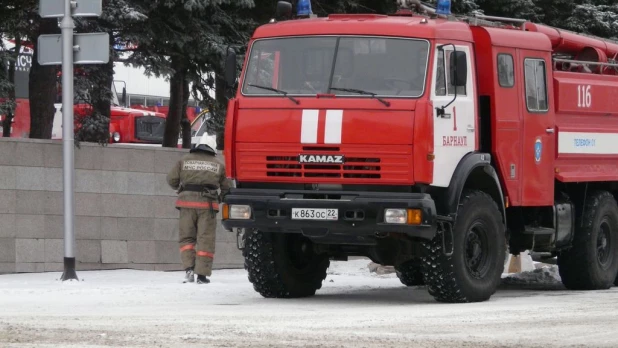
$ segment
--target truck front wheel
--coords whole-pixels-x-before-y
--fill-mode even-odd
[[[558,255],[558,267],[562,282],[566,288],[573,290],[597,290],[610,288],[615,281],[618,270],[618,206],[613,196],[608,192],[595,192],[586,200],[583,214],[577,217],[575,233],[572,247]]]
[[[314,251],[312,242],[300,234],[268,233],[250,229],[245,236],[245,246],[243,250],[243,255],[245,259],[245,268],[248,272],[249,281],[253,284],[254,289],[264,297],[269,298],[293,298],[313,296],[318,289],[320,289],[330,262],[327,254],[318,254]]]
[[[443,236],[448,231],[439,231],[433,240],[424,243],[424,254],[422,258],[423,277],[429,292],[437,301],[453,303],[476,302],[486,301],[493,295],[499,285],[504,267],[505,249],[505,229],[501,214],[495,201],[486,193],[479,191],[465,190],[462,195],[456,220],[453,226],[452,243],[444,243]],[[444,244],[449,249],[452,244],[452,250],[444,250]]]

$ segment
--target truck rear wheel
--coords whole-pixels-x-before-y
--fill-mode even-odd
[[[570,290],[591,290],[608,289],[614,284],[618,270],[618,205],[612,195],[608,192],[597,192],[590,195],[585,203],[583,215],[578,214],[575,230],[575,234],[572,247],[558,255],[558,267],[562,282]]]
[[[422,258],[422,265],[424,280],[430,294],[439,302],[457,303],[486,301],[493,295],[499,285],[504,267],[505,249],[505,229],[501,214],[495,201],[486,193],[479,191],[465,190],[462,195],[456,220],[453,227],[452,254],[447,256],[444,251],[443,237],[444,231],[439,231],[433,240],[424,243],[424,254]]]
[[[327,255],[314,253],[313,243],[307,238],[299,234],[269,233],[254,230],[247,231],[243,255],[245,259],[245,268],[248,272],[249,281],[253,284],[254,289],[264,297],[269,298],[293,298],[313,296],[318,289],[320,289],[330,263]]]
[[[419,259],[413,259],[405,262],[395,268],[397,276],[404,285],[409,286],[419,286],[425,284],[423,280],[423,274],[421,268],[421,263]]]

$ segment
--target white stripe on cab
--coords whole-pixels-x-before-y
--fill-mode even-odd
[[[301,135],[301,143],[310,143],[314,144],[317,143],[318,127],[318,122],[319,110],[303,110],[302,116]]]
[[[326,115],[325,135],[324,142],[326,144],[341,144],[342,132],[342,122],[343,110],[327,110]]]

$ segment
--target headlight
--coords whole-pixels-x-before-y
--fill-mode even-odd
[[[417,209],[385,209],[384,222],[391,224],[401,224],[416,225],[420,225],[422,221],[422,214],[421,210]]]
[[[229,218],[232,219],[246,220],[251,218],[251,207],[247,205],[230,205],[229,208]]]
[[[119,142],[121,138],[120,134],[118,132],[114,132],[113,135],[113,139],[115,142]]]
[[[404,209],[387,209],[385,212],[385,221],[386,223],[395,224],[405,224],[407,221],[407,211]]]

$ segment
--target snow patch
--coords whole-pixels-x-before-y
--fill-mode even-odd
[[[367,265],[371,262],[369,260],[359,259],[360,260],[340,261],[331,261],[327,273],[329,275],[335,275],[358,276],[366,276],[370,275],[370,271]]]
[[[61,272],[0,275],[0,347],[234,347],[300,348],[310,346],[392,348],[398,347],[485,348],[493,347],[516,348],[536,346],[550,348],[581,347],[617,348],[616,327],[618,320],[618,287],[607,291],[572,292],[539,285],[540,291],[523,291],[527,286],[517,286],[506,291],[499,289],[489,302],[462,304],[437,303],[425,289],[405,287],[394,274],[379,276],[369,271],[370,259],[354,259],[346,262],[332,261],[329,276],[315,296],[301,299],[266,299],[254,291],[244,269],[214,270],[209,285],[183,284],[184,272],[164,272],[131,270],[79,271],[80,282],[63,283],[58,280]],[[557,268],[548,265],[535,272],[512,275],[512,281],[540,281],[557,280]]]
[[[557,265],[545,265],[530,271],[512,274],[503,274],[503,284],[512,285],[561,285],[561,277],[560,277]]]
[[[329,269],[327,270],[327,274],[331,276],[333,275],[354,276],[366,276],[384,278],[388,278],[395,277],[394,272],[388,272],[388,269],[383,266],[374,264],[371,260],[362,258],[364,259],[358,259],[346,261],[331,261]],[[384,268],[384,270],[378,271],[376,270]]]

